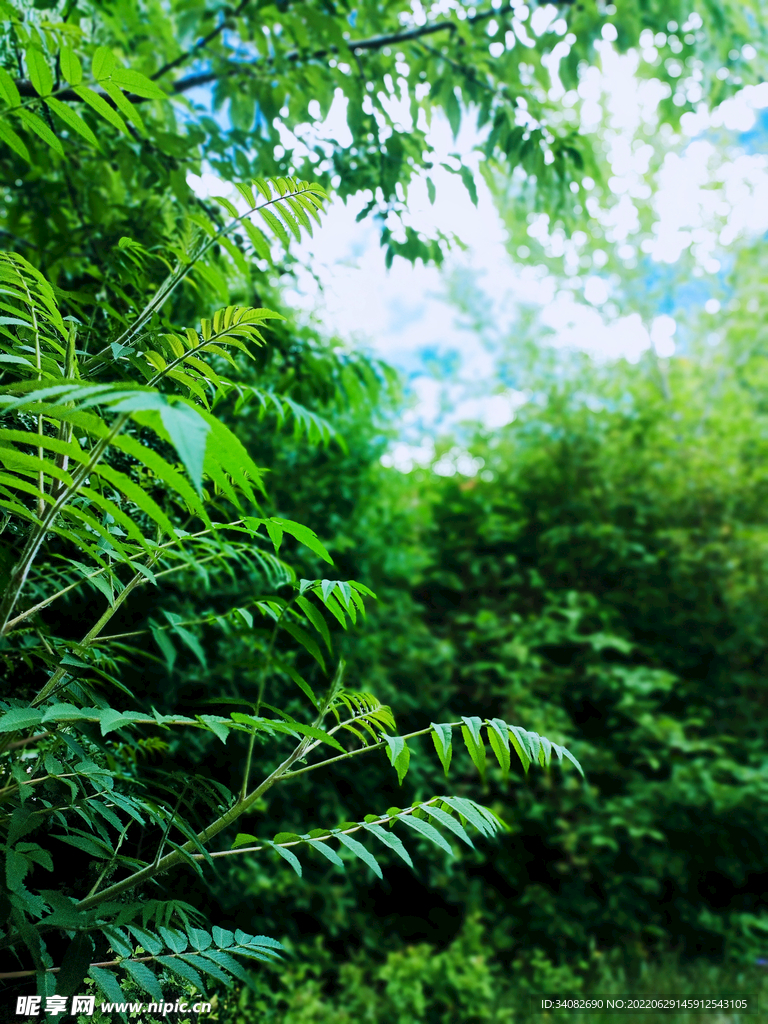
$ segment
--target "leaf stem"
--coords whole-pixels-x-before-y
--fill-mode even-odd
[[[307,767],[286,773],[285,778],[290,779],[325,766],[377,749],[382,749],[386,745],[384,740],[378,743],[368,745],[316,763]],[[402,738],[406,740],[430,733],[433,727],[425,728],[403,736]],[[323,741],[317,740],[309,747],[307,753],[316,748]],[[446,723],[452,728],[460,726],[462,722]],[[357,719],[349,719],[353,721]]]
[[[267,651],[261,668],[258,693],[254,713],[254,717],[258,716],[265,689],[267,674],[272,658],[277,633],[283,617],[295,600],[298,595],[294,595],[289,602],[285,604],[275,622],[271,635]],[[251,731],[244,770],[243,781],[239,798],[241,802],[245,800],[249,781],[250,771],[255,740],[256,728]]]
[[[415,807],[407,808],[395,815],[385,815],[372,822],[361,823],[349,828],[333,830],[328,836],[313,838],[311,842],[322,842],[332,839],[339,834],[348,835],[372,825],[383,825],[409,814],[443,800],[442,796],[438,796]],[[258,852],[266,848],[262,845],[212,852],[208,854],[192,854],[192,859],[219,858],[244,853]],[[301,845],[308,841],[302,838],[282,843],[275,843],[274,846],[287,847]]]

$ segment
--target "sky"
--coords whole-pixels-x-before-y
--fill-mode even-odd
[[[498,385],[492,352],[466,327],[448,294],[448,279],[473,275],[485,294],[494,323],[512,333],[520,301],[537,306],[541,323],[551,330],[549,344],[584,350],[601,359],[624,358],[634,363],[652,345],[661,358],[674,354],[677,325],[671,310],[661,308],[650,318],[611,303],[612,282],[595,263],[590,274],[573,272],[567,288],[544,268],[517,264],[506,251],[505,231],[482,175],[476,175],[479,205],[475,209],[459,177],[436,166],[457,151],[468,165],[477,168],[479,137],[467,117],[455,141],[445,121],[435,117],[428,136],[436,151],[434,179],[437,197],[431,206],[424,180],[415,180],[407,195],[409,223],[429,236],[437,229],[457,235],[468,248],[452,253],[442,270],[396,259],[387,272],[377,224],[368,219],[356,224],[356,216],[370,197],[332,201],[322,224],[297,252],[302,268],[285,301],[315,317],[326,332],[368,350],[398,368],[408,380],[413,401],[403,420],[404,440],[390,462],[405,470],[430,458],[430,434],[462,419],[477,419],[490,429],[510,421],[524,396]],[[619,56],[607,38],[601,47],[601,66],[589,68],[576,95],[565,95],[553,67],[552,99],[581,104],[582,127],[589,130],[602,123],[613,173],[608,183],[615,200],[609,211],[595,211],[606,237],[629,269],[646,256],[662,273],[688,250],[693,258],[693,276],[701,279],[697,298],[718,293],[729,246],[768,231],[768,159],[753,146],[761,113],[768,105],[768,84],[747,87],[711,112],[700,102],[696,111],[682,116],[683,135],[668,139],[669,148],[654,182],[647,175],[654,148],[643,141],[639,129],[654,120],[661,84],[634,74],[646,51]],[[539,217],[527,229],[553,255],[576,261],[588,240],[584,231],[567,238]],[[317,133],[343,141],[347,129],[344,102],[340,95]],[[650,199],[654,210],[653,232],[638,243],[636,203]],[[190,176],[190,184],[200,195],[227,194],[226,187],[212,175]],[[452,382],[438,381],[429,360],[450,356],[456,371]],[[392,102],[394,113],[407,125],[407,104]],[[303,142],[286,134],[284,146],[302,151]],[[713,316],[719,309],[719,300],[711,296],[704,307]]]

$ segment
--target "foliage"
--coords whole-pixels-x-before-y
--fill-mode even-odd
[[[524,482],[531,494],[561,497],[572,463],[554,458],[542,493],[535,448],[524,448],[520,474],[495,498],[431,481],[424,493],[364,491],[383,471],[353,468],[357,451],[377,449],[375,405],[394,389],[392,374],[374,360],[337,349],[279,310],[276,282],[291,264],[290,245],[312,230],[336,173],[342,197],[368,190],[369,214],[402,214],[408,181],[431,168],[423,118],[443,111],[456,132],[468,106],[488,128],[487,155],[536,175],[538,203],[557,210],[590,161],[588,142],[558,121],[543,88],[547,61],[564,33],[573,84],[608,16],[617,23],[620,47],[668,24],[670,5],[651,4],[609,15],[592,4],[566,6],[547,31],[548,8],[403,10],[397,5],[339,8],[241,3],[231,11],[185,3],[146,7],[128,1],[60,9],[45,1],[2,5],[0,130],[5,187],[2,230],[18,251],[0,258],[1,539],[0,543],[4,882],[1,943],[43,994],[75,991],[87,975],[110,1000],[131,985],[155,998],[161,987],[252,980],[234,954],[269,963],[291,944],[284,900],[342,891],[306,868],[335,872],[357,857],[375,873],[396,856],[423,869],[426,843],[449,851],[448,832],[472,848],[457,868],[440,864],[443,881],[455,886],[468,856],[479,871],[513,793],[527,823],[559,810],[567,855],[609,827],[594,795],[572,775],[554,797],[551,760],[579,763],[564,745],[582,728],[571,702],[595,666],[587,657],[573,678],[548,654],[548,645],[633,656],[639,640],[626,637],[598,596],[554,598],[535,576],[498,578],[511,539],[503,526]],[[645,651],[632,669],[639,705],[604,739],[583,735],[578,745],[598,767],[597,785],[615,775],[633,799],[667,754],[676,772],[684,758],[674,729],[658,737],[642,718],[670,678]],[[278,137],[326,114],[338,89],[345,95],[352,143],[313,140],[307,162],[276,147]],[[719,30],[684,42],[711,71],[752,28],[742,6],[721,6]],[[226,880],[239,872],[253,891],[268,890],[263,917],[285,943],[221,919],[236,914]],[[444,239],[426,240],[387,221],[382,230],[391,255],[439,259]],[[517,821],[503,841],[510,879],[542,852]],[[237,184],[233,193],[203,204],[189,191],[187,173],[210,170]],[[394,72],[422,84],[410,97],[415,127],[402,128],[391,105]],[[696,756],[720,758],[729,771],[753,772],[755,734],[741,765],[722,754],[718,738],[694,736]],[[584,932],[551,916],[528,930],[545,945],[563,933],[574,948],[584,945]],[[416,790],[410,806],[370,816],[371,801],[404,783]],[[509,644],[507,619],[517,599],[531,657],[524,665]],[[450,764],[452,730],[461,731],[457,795],[434,797]],[[340,785],[321,792],[311,773],[331,763]],[[615,697],[623,681],[598,658],[600,684]],[[637,771],[616,753],[637,739],[645,759]],[[387,784],[363,755],[378,750],[390,761]],[[361,642],[353,628],[371,613],[378,627]],[[377,615],[370,586],[379,576],[387,603]],[[399,733],[383,696],[406,710]],[[511,943],[490,926],[493,944],[506,956]],[[654,822],[644,821],[637,846],[654,839]],[[273,789],[291,781],[291,800],[273,800]],[[489,800],[473,801],[478,770]],[[359,687],[344,685],[344,653]],[[621,466],[627,453],[618,442],[609,467]],[[423,998],[412,976],[404,1002]],[[532,414],[530,438],[549,435]],[[398,563],[395,583],[376,567]],[[536,551],[536,516],[525,542]],[[271,433],[288,421],[296,437]],[[593,871],[615,866],[604,852]],[[640,543],[633,535],[611,560]],[[627,810],[612,792],[611,813]],[[454,166],[472,193],[472,175]],[[371,921],[363,942],[378,941]],[[328,925],[343,929],[343,910]]]
[[[0,135],[6,203],[0,228],[74,298],[114,284],[109,251],[126,230],[151,253],[162,251],[164,235],[182,214],[193,215],[201,208],[187,185],[187,173],[211,170],[229,182],[267,176],[306,178],[337,187],[341,196],[365,195],[365,213],[379,216],[389,260],[397,253],[408,259],[441,259],[449,239],[423,237],[406,221],[407,187],[415,177],[428,177],[435,158],[426,131],[433,116],[446,117],[455,137],[463,121],[475,116],[486,160],[520,170],[537,186],[537,207],[554,215],[578,205],[578,185],[584,175],[601,176],[590,140],[548,91],[553,74],[574,90],[584,66],[600,60],[595,44],[607,33],[623,53],[650,32],[660,49],[646,69],[668,88],[663,116],[673,122],[696,104],[679,89],[681,60],[696,69],[701,95],[716,102],[756,76],[755,67],[742,55],[744,45],[764,49],[764,22],[760,3],[660,2],[607,5],[594,2],[537,6],[495,2],[479,8],[457,2],[424,5],[393,0],[355,4],[240,2],[229,7],[180,1],[148,6],[132,0],[110,3],[3,0],[0,36]],[[459,157],[446,167],[461,176],[473,198],[476,191],[471,170]],[[333,104],[346,125],[321,128]]]
[[[486,942],[509,977],[514,963],[535,948],[557,968],[615,952],[628,964],[678,953],[747,963],[764,952],[765,717],[762,713],[766,654],[765,473],[765,250],[761,244],[741,251],[731,279],[732,303],[717,317],[690,309],[685,327],[691,340],[686,356],[660,360],[650,351],[639,364],[594,365],[588,358],[538,346],[527,361],[522,325],[510,343],[504,369],[529,399],[508,427],[463,439],[473,457],[485,459],[481,474],[441,477],[431,469],[402,475],[379,464],[383,445],[376,430],[359,426],[348,452],[280,450],[275,485],[281,514],[294,518],[305,508],[311,525],[326,521],[328,545],[348,575],[368,580],[380,599],[369,609],[366,632],[342,636],[344,656],[384,701],[398,701],[400,728],[415,730],[425,712],[436,722],[457,718],[469,703],[482,715],[519,720],[569,746],[590,771],[588,789],[569,779],[554,792],[543,777],[513,772],[505,785],[496,766],[488,764],[484,799],[511,827],[492,848],[480,841],[448,864],[413,856],[419,876],[391,885],[308,875],[291,938],[310,960],[316,957],[308,937],[322,929],[335,961],[359,962],[372,973],[407,943],[430,942],[436,956],[460,935],[464,918],[480,913]],[[393,801],[386,780],[362,765],[338,774],[341,806],[363,807],[377,791],[381,807]],[[276,920],[290,885],[236,871],[225,884]],[[414,757],[408,777],[418,796],[439,791],[438,762]],[[472,763],[465,752],[451,764],[458,786],[472,787]],[[329,1011],[345,1002],[327,980],[330,965],[321,970]],[[445,438],[435,456],[442,471],[456,440]],[[295,789],[295,804],[314,807],[312,790]],[[723,338],[712,346],[713,326]]]
[[[397,1024],[451,1024],[458,1019],[469,1024],[508,1024],[529,1014],[531,1000],[536,994],[566,992],[576,997],[636,994],[653,999],[664,993],[699,995],[707,993],[766,999],[766,974],[755,967],[739,970],[729,966],[701,963],[691,966],[669,957],[662,965],[644,961],[627,970],[617,957],[594,956],[589,964],[555,965],[539,950],[531,950],[516,961],[513,974],[505,973],[489,953],[489,939],[477,918],[468,920],[460,936],[442,951],[426,944],[411,945],[404,951],[390,952],[383,963],[372,963],[358,958],[340,967],[338,987],[329,991],[326,972],[331,966],[329,956],[312,966],[292,965],[287,969],[295,973],[292,983],[279,993],[270,989],[260,977],[257,992],[243,990],[237,999],[222,1001],[217,1008],[223,1024],[253,1024],[257,1021],[284,1024],[318,1024],[393,1021]],[[685,1022],[686,1015],[646,1012],[642,1016],[653,1024],[665,1021]],[[572,1014],[580,1024],[594,1019],[595,1014]],[[749,1020],[749,1015],[733,1013],[733,1020]],[[588,982],[580,972],[588,966]]]
[[[270,841],[239,833],[231,850],[209,851],[211,840],[257,809],[273,785],[382,747],[402,784],[409,765],[411,736],[430,734],[447,775],[451,754],[451,730],[458,728],[481,775],[486,759],[482,728],[505,773],[513,754],[524,766],[567,760],[582,770],[568,749],[505,721],[467,717],[398,736],[392,712],[371,695],[344,688],[342,660],[320,697],[277,640],[288,633],[327,675],[320,643],[334,656],[327,613],[345,629],[363,615],[370,588],[353,580],[301,579],[279,554],[285,535],[294,538],[327,564],[333,559],[312,529],[290,519],[262,515],[263,473],[217,409],[254,397],[292,415],[313,441],[328,441],[333,429],[287,394],[273,394],[227,376],[266,342],[261,330],[282,315],[268,309],[228,305],[194,327],[178,328],[169,315],[177,288],[212,270],[207,256],[241,226],[257,254],[271,260],[270,234],[285,245],[318,218],[325,195],[320,186],[284,177],[238,185],[244,208],[219,200],[231,219],[223,227],[198,215],[180,234],[186,245],[169,245],[168,274],[151,290],[143,274],[148,254],[141,244],[125,238],[120,246],[136,266],[133,282],[151,292],[143,303],[128,300],[121,315],[99,303],[86,326],[60,308],[59,289],[21,255],[3,254],[1,265],[3,362],[0,504],[5,514],[0,625],[4,666],[16,674],[16,690],[2,704],[4,882],[2,946],[33,965],[15,976],[36,976],[39,992],[71,995],[87,974],[110,1001],[121,1002],[116,966],[155,1000],[163,1000],[156,969],[203,990],[203,977],[250,980],[233,953],[268,962],[282,947],[278,940],[240,930],[204,929],[201,911],[173,893],[150,900],[134,892],[181,863],[199,874],[224,855],[272,850],[302,874],[293,846],[304,844],[340,867],[344,864],[329,839],[382,875],[377,859],[351,833],[365,831],[411,864],[401,838],[381,826],[403,824],[451,854],[437,824],[472,846],[468,825],[491,837],[500,825],[494,814],[467,798],[444,796],[330,829],[279,833]],[[246,634],[245,654],[259,663],[255,685],[214,703],[247,708],[227,715],[162,713],[133,694],[121,676],[149,652],[124,640],[150,632],[172,673],[180,642],[206,667],[206,653],[191,627],[203,623]],[[167,575],[212,578],[245,566],[257,582],[256,591],[233,607],[188,621],[161,604],[165,625],[148,616],[141,629],[106,637],[105,625],[127,611],[134,590],[164,586]],[[237,792],[214,778],[187,777],[179,795],[174,772],[146,772],[136,752],[167,749],[155,732],[196,729],[226,744],[232,734],[243,734],[247,746]],[[58,629],[48,610],[87,582],[107,604],[79,640]],[[301,717],[264,701],[275,676],[296,684],[303,697]],[[65,877],[55,839],[80,852],[90,867]],[[324,761],[311,758],[322,743],[340,752]],[[39,870],[55,873],[56,888],[41,887]],[[268,235],[251,223],[259,215]]]
[[[378,648],[379,674],[389,674],[437,714],[469,699],[478,709],[503,707],[551,735],[568,734],[579,757],[591,765],[589,790],[515,787],[510,796],[491,788],[501,816],[515,823],[495,860],[481,871],[488,896],[462,897],[468,885],[461,875],[451,883],[449,900],[468,907],[481,903],[497,954],[509,961],[522,941],[547,949],[548,955],[621,945],[652,950],[677,945],[683,953],[751,957],[760,951],[766,925],[761,902],[767,868],[761,839],[766,830],[764,678],[765,660],[765,350],[760,311],[765,285],[765,251],[757,246],[743,253],[733,275],[734,309],[720,318],[725,340],[714,350],[704,339],[687,357],[600,368],[556,355],[553,377],[543,376],[546,356],[527,377],[518,361],[518,383],[532,397],[509,427],[474,438],[469,450],[485,462],[481,478],[412,473],[413,500],[422,503],[420,582],[397,598],[405,613],[388,612],[400,632]],[[428,631],[419,646],[407,642],[416,615]]]

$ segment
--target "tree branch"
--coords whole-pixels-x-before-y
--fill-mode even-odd
[[[366,51],[375,51],[388,46],[420,39],[422,37],[445,31],[454,32],[460,23],[445,20],[400,32],[379,35],[357,40],[349,40],[346,45],[353,55]],[[182,93],[188,90],[237,73],[247,68],[258,67],[260,63],[265,64],[274,63],[274,57],[267,60],[232,65],[224,72],[210,72],[187,76],[175,82],[172,89],[176,93]],[[339,47],[333,46],[325,49],[320,49],[304,54],[297,50],[286,53],[283,58],[292,62],[317,59],[339,54]],[[492,8],[465,20],[469,24],[474,24],[514,11],[512,4],[505,4],[497,10]],[[572,0],[559,0],[564,4],[569,4]]]
[[[221,34],[227,24],[228,17],[223,17],[218,26],[202,38],[189,49],[173,60],[167,63],[151,76],[152,80],[156,80],[164,75],[169,71],[194,57],[212,41]],[[240,16],[248,5],[251,0],[242,0],[236,9],[229,14],[229,21]]]
[[[328,835],[315,838],[311,842],[325,842],[340,834],[348,835],[372,825],[383,825],[431,805],[443,799],[443,797],[433,797],[432,799],[415,807],[407,808],[395,815],[384,815],[372,822],[366,822],[344,829],[335,830]],[[204,859],[208,856],[213,859],[245,853],[258,852],[266,848],[262,845],[243,847],[206,854],[192,854],[192,859]],[[273,844],[283,848],[305,844],[306,840],[301,839]]]
[[[367,51],[376,51],[388,46],[410,42],[440,32],[455,32],[462,22],[445,20],[403,31],[347,41],[346,45],[353,55]],[[174,82],[171,87],[173,94],[181,94],[192,89],[250,69],[275,63],[275,58],[265,58],[254,62],[229,64],[225,70],[189,75]],[[209,33],[185,53],[164,65],[150,77],[155,80],[197,55],[204,47],[221,33],[226,25],[225,20],[220,25]],[[288,52],[282,56],[287,61],[317,60],[339,54],[339,47],[333,46],[305,53],[295,50]],[[465,19],[466,24],[473,25],[514,12],[515,8],[510,2],[497,9],[492,8]],[[29,80],[16,80],[16,86],[23,97],[39,99],[39,95]],[[80,96],[72,89],[62,89],[55,93],[56,98],[65,102],[83,102]],[[127,98],[135,105],[147,102],[146,98],[126,93]],[[243,0],[230,17],[238,17],[251,0]],[[114,100],[102,90],[96,90],[104,101],[115,107]],[[556,0],[556,6],[564,7],[571,6],[573,0]]]

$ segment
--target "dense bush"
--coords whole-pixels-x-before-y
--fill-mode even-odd
[[[424,707],[436,722],[469,702],[485,715],[522,719],[571,747],[590,769],[587,788],[572,780],[553,791],[547,779],[516,778],[507,788],[490,768],[486,798],[512,827],[497,849],[462,855],[460,864],[430,866],[392,891],[358,887],[355,898],[375,913],[357,914],[340,890],[318,890],[306,902],[307,914],[333,921],[336,954],[393,952],[404,941],[428,941],[442,949],[460,933],[465,916],[479,912],[489,946],[507,966],[535,947],[555,961],[618,948],[630,959],[674,948],[684,955],[751,957],[760,949],[766,926],[762,910],[767,885],[764,680],[766,661],[766,425],[762,391],[766,368],[760,321],[745,312],[730,315],[728,337],[718,351],[704,347],[662,365],[650,355],[640,367],[575,365],[568,377],[528,379],[537,395],[502,432],[475,436],[470,451],[485,460],[483,479],[415,472],[405,478],[378,465],[375,441],[358,432],[356,471],[344,462],[345,499],[333,494],[334,456],[307,462],[280,494],[288,508],[310,507],[314,495],[326,494],[346,572],[365,574],[380,595],[367,629],[346,643],[352,668],[389,698],[397,693],[404,728]],[[344,807],[358,807],[377,782],[364,770],[343,776]],[[737,276],[753,296],[760,293],[759,253],[750,252]],[[420,763],[409,776],[414,796],[435,786],[434,772]],[[430,908],[414,917],[406,912],[411,893]]]

